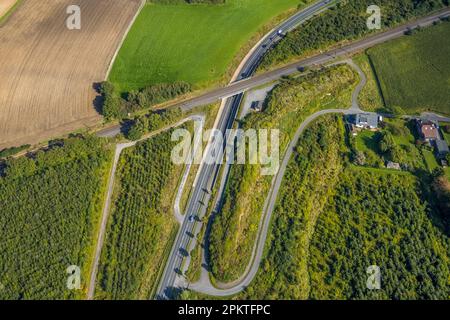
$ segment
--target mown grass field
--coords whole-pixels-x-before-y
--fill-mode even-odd
[[[289,164],[276,206],[266,247],[266,253],[255,280],[238,298],[245,299],[446,299],[448,295],[448,280],[449,274],[448,255],[449,241],[440,225],[434,223],[427,214],[432,211],[437,214],[424,198],[423,185],[412,173],[356,166],[348,162],[344,128],[340,117],[325,116],[313,123],[304,133]],[[382,290],[367,290],[367,268],[371,265],[379,266],[382,273]]]
[[[158,83],[173,82],[178,80],[186,81],[195,85],[200,86],[223,79],[233,59],[242,47],[267,23],[284,12],[297,7],[303,1],[299,0],[227,0],[226,5],[197,5],[179,4],[175,5],[155,4],[147,4],[136,21],[121,49],[110,75],[110,80],[114,83],[123,91],[127,91]]]
[[[425,29],[418,33],[377,47],[369,50],[368,54],[375,68],[387,106],[392,109],[401,108],[403,113],[417,113],[423,111],[432,111],[448,115],[450,114],[450,23],[442,23],[442,24]]]

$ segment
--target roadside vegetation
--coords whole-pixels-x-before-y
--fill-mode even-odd
[[[450,51],[450,22],[441,22],[440,24],[419,31],[410,36],[387,43],[368,50],[368,55],[374,66],[388,108],[396,113],[411,114],[429,111],[450,115],[450,65],[449,61]]]
[[[178,228],[177,223],[174,218],[173,207],[175,193],[184,167],[174,165],[171,160],[171,151],[175,143],[170,141],[173,129],[139,143],[135,146],[124,150],[119,161],[112,207],[99,269],[99,278],[97,284],[96,299],[148,299],[153,295],[160,275]]]
[[[349,144],[352,152],[351,159],[355,165],[376,168],[384,168],[386,163],[389,161],[399,164],[402,170],[408,171],[415,174],[422,172],[432,173],[439,165],[434,151],[434,147],[429,144],[422,141],[418,135],[414,120],[392,119],[384,119],[381,129],[377,131],[363,130],[355,136],[349,136]]]
[[[0,158],[6,158],[17,154],[30,148],[32,146],[30,145],[23,145],[19,147],[13,147],[4,149],[0,151]]]
[[[308,277],[308,250],[315,224],[328,198],[333,192],[343,163],[342,158],[342,149],[345,149],[343,137],[345,132],[343,122],[339,116],[330,115],[319,119],[310,126],[303,134],[289,163],[273,216],[266,244],[265,255],[256,278],[249,288],[242,294],[242,298],[257,299],[308,299],[309,286]]]
[[[272,25],[278,17],[310,1],[292,0],[228,0],[224,1],[210,1],[214,4],[189,4],[184,1],[156,1],[159,3],[148,3],[143,9],[127,37],[114,64],[109,80],[117,86],[119,93],[142,89],[149,86],[175,83],[180,81],[189,83],[195,88],[200,88],[214,83],[227,81],[249,49],[248,43],[258,41],[254,36],[267,29],[267,24]]]
[[[368,34],[372,31],[367,28],[367,20],[369,16],[366,12],[369,5],[377,5],[381,8],[382,14],[382,28],[386,29],[431,12],[448,5],[448,0],[353,0],[340,2],[336,7],[312,19],[288,34],[279,44],[264,57],[260,69],[266,70],[288,62],[320,51],[321,50],[326,50],[340,42],[354,40],[362,37]]]
[[[353,58],[353,61],[359,66],[366,76],[367,82],[363,89],[362,89],[358,98],[358,102],[362,110],[372,112],[389,112],[386,108],[377,79],[369,59],[367,55],[364,53]]]
[[[238,279],[243,273],[249,262],[256,237],[265,197],[269,191],[272,177],[260,175],[260,165],[233,165],[225,192],[223,208],[213,222],[210,240],[210,250],[212,274],[219,282],[228,282]],[[346,108],[351,105],[351,94],[358,81],[356,73],[347,65],[342,65],[319,71],[314,71],[305,77],[296,79],[289,78],[282,81],[280,85],[276,86],[270,94],[262,113],[253,113],[246,117],[242,124],[242,129],[280,129],[280,154],[282,155],[298,127],[306,117],[321,109]]]
[[[48,151],[39,151],[30,158],[22,157],[15,159],[8,159],[1,169],[0,184],[0,228],[2,232],[2,240],[0,244],[0,300],[8,300],[84,299],[87,291],[90,267],[93,259],[93,249],[103,203],[103,197],[111,159],[111,152],[103,140],[91,137],[77,137],[58,142]],[[67,285],[68,279],[67,268],[73,265],[81,268],[81,290],[68,290]]]

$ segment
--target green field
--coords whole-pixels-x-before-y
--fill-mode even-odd
[[[121,49],[110,75],[110,79],[122,91],[139,89],[152,84],[173,82],[179,80],[188,82],[197,87],[222,80],[226,77],[228,69],[241,48],[245,47],[250,39],[270,21],[281,14],[291,9],[295,9],[303,1],[299,0],[227,0],[226,5],[199,5],[179,4],[175,5],[155,4],[147,4],[137,19]]]
[[[381,87],[388,108],[405,113],[417,113],[423,111],[432,111],[448,115],[450,115],[450,23],[440,23],[442,24],[425,29],[416,34],[393,41],[369,50],[368,54],[375,68]]]

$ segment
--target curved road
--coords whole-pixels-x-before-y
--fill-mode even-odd
[[[240,80],[225,88],[217,90],[198,98],[179,104],[183,109],[189,109],[200,104],[206,104],[221,98],[239,93],[227,100],[219,117],[216,129],[220,131],[225,138],[223,146],[217,146],[217,142],[211,149],[224,148],[229,138],[224,135],[227,129],[231,128],[236,117],[237,111],[242,100],[242,92],[249,88],[277,79],[284,75],[296,72],[300,66],[322,64],[332,61],[341,56],[345,56],[352,52],[359,51],[380,43],[402,36],[407,29],[415,27],[419,25],[424,26],[429,25],[440,18],[449,15],[450,9],[445,9],[427,17],[391,30],[353,43],[338,49],[302,61],[253,78]],[[185,219],[172,249],[160,284],[157,293],[157,299],[167,299],[174,298],[180,290],[187,287],[187,282],[183,275],[190,263],[190,251],[196,243],[196,238],[201,227],[201,221],[205,215],[211,196],[211,190],[215,184],[220,167],[220,163],[214,164],[202,164],[197,176],[197,183],[194,187],[191,198],[189,200],[186,214],[197,219]],[[315,12],[319,12],[328,6],[329,2],[322,1],[313,5],[314,11],[309,8],[297,14],[303,21],[314,15]],[[245,68],[249,70],[254,70],[255,66],[246,64],[238,80],[249,75]],[[257,64],[261,59],[247,59]],[[223,292],[217,292],[217,296],[227,294]],[[220,154],[218,152],[215,157],[219,158]],[[308,14],[303,14],[307,10]],[[340,110],[332,110],[336,112]]]
[[[186,287],[186,283],[183,274],[188,268],[190,261],[190,257],[189,252],[196,242],[196,237],[201,228],[201,219],[205,216],[208,204],[210,200],[212,187],[214,186],[221,165],[218,160],[216,163],[210,164],[202,163],[201,167],[198,172],[195,185],[187,206],[186,215],[196,217],[196,219],[185,219],[176,238],[163,274],[157,293],[157,299],[170,299],[175,297],[179,290]],[[286,31],[294,28],[308,19],[330,6],[330,0],[319,1],[299,12],[287,20],[266,36],[252,51],[241,66],[240,74],[235,78],[239,81],[251,76],[266,52],[281,39],[281,34]],[[242,100],[243,94],[238,91],[238,94],[228,99],[222,106],[216,127],[225,138],[222,146],[218,145],[219,139],[212,140],[212,146],[208,147],[208,150],[219,150],[219,152],[211,153],[211,158],[221,159],[220,155],[227,142],[229,137],[225,135],[227,129],[232,127],[237,114],[238,109]],[[190,109],[193,107],[183,104],[183,109]]]
[[[250,262],[241,278],[229,284],[220,284],[221,288],[217,288],[212,285],[209,279],[208,271],[203,266],[201,280],[197,283],[189,285],[189,289],[213,296],[220,296],[224,297],[234,295],[242,291],[252,282],[258,271],[263,254],[271,219],[284,175],[288,165],[299,139],[306,128],[314,121],[323,115],[336,113],[351,114],[362,112],[358,103],[358,98],[361,91],[367,82],[366,76],[360,68],[350,60],[347,60],[342,63],[347,63],[356,70],[360,78],[360,82],[355,89],[352,96],[352,106],[348,109],[330,109],[317,112],[305,119],[301,124],[287,148],[281,165],[277,174],[273,179],[269,194],[265,201],[263,211],[259,225],[258,236],[253,249]],[[207,253],[204,251],[203,256]],[[206,245],[204,250],[207,250]]]
[[[96,244],[94,259],[90,274],[89,286],[88,288],[87,299],[90,300],[94,299],[95,288],[99,262],[105,237],[106,228],[110,210],[118,162],[121,154],[126,149],[134,146],[139,142],[149,139],[161,133],[170,129],[175,128],[189,121],[200,121],[201,125],[198,129],[202,131],[205,117],[204,115],[193,115],[182,120],[175,124],[156,131],[149,134],[137,141],[118,144],[116,146],[114,158],[108,181],[108,186],[102,213],[101,223]],[[175,210],[175,216],[178,221],[182,220],[181,215],[177,208],[179,208],[179,201],[181,197],[177,195],[174,206]],[[182,182],[180,183],[178,195],[182,193],[186,179],[183,178]],[[192,166],[188,165],[184,176],[187,176],[191,167]]]

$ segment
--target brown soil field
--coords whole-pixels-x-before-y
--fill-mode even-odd
[[[101,118],[95,109],[97,94],[94,89],[95,84],[104,80],[111,62],[141,4],[141,0],[77,0],[76,4],[81,7],[81,30],[70,30],[66,27],[67,7],[73,4],[73,0],[25,0],[0,28],[0,148],[40,142],[50,138],[66,134],[78,129],[93,126],[100,122]]]

